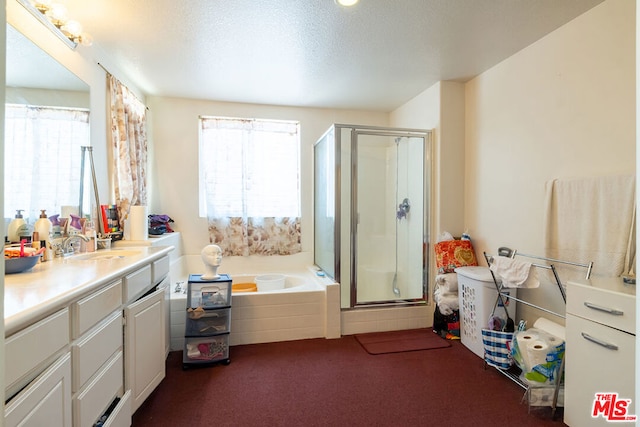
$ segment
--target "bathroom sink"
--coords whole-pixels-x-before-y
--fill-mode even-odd
[[[113,249],[108,250],[101,250],[96,252],[83,254],[71,257],[76,260],[102,260],[119,259],[139,255],[142,251],[137,250]]]

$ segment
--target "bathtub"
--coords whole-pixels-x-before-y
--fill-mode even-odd
[[[277,290],[250,292],[234,292],[232,296],[230,345],[238,345],[315,338],[340,338],[340,316],[339,285],[328,278],[318,277],[314,268],[301,266],[278,272],[285,275],[285,288]],[[190,274],[203,274],[204,268],[200,255],[184,255],[171,262],[170,272],[171,284],[171,350],[183,350],[184,341],[187,281]],[[264,268],[260,271],[233,271],[234,263],[225,259],[217,272],[229,274],[233,283],[252,283],[257,275],[275,272]]]

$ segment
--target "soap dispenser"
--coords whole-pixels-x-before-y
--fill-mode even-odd
[[[34,231],[38,232],[40,239],[49,243],[52,229],[52,223],[48,218],[46,214],[46,210],[42,210],[38,220],[34,223]]]
[[[26,226],[26,222],[24,219],[22,214],[23,210],[17,210],[15,217],[9,224],[7,232],[7,235],[9,242],[20,242],[20,234],[22,228],[23,230]]]

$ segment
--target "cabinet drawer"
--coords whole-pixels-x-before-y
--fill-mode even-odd
[[[567,288],[567,306],[566,311],[571,314],[628,332],[635,333],[635,296],[627,294],[612,292],[609,290],[587,285],[569,282]]]
[[[72,339],[77,338],[122,305],[122,282],[119,280],[77,302],[72,305]]]
[[[124,289],[124,301],[127,302],[133,301],[143,295],[151,286],[151,265],[146,265],[137,271],[128,275],[123,279]]]
[[[566,320],[566,341],[565,406],[564,421],[567,425],[578,427],[600,425],[609,425],[603,417],[592,419],[591,414],[596,393],[617,393],[620,399],[632,399],[631,405],[628,409],[628,414],[636,414],[634,381],[622,381],[621,378],[635,378],[635,336],[568,313]],[[594,340],[602,342],[597,344]]]
[[[123,341],[122,334],[122,316],[121,311],[117,311],[94,330],[89,333],[76,344],[72,345],[73,372],[72,391],[75,392],[79,390],[117,350],[121,349]]]
[[[170,260],[168,255],[162,258],[157,260],[152,263],[152,283],[155,284],[159,283],[163,278],[169,274],[170,266]]]
[[[66,308],[30,326],[6,339],[5,344],[5,383],[8,396],[39,374],[38,366],[55,355],[59,351],[69,344],[69,310]]]
[[[62,427],[71,427],[72,423],[71,416],[71,397],[70,388],[71,366],[69,353],[66,353],[55,362],[30,384],[5,405],[5,426],[9,427],[16,426],[26,426],[39,427],[43,426]]]
[[[231,309],[226,309],[195,311],[187,312],[185,336],[189,337],[208,336],[226,333],[230,332]]]
[[[103,427],[129,427],[131,424],[131,392],[129,389],[120,400],[105,422],[104,421]]]
[[[100,372],[91,382],[73,401],[73,407],[74,425],[81,426],[92,426],[106,410],[117,395],[122,394],[123,388],[123,352],[119,352],[111,358]]]
[[[196,364],[210,363],[229,359],[229,334],[198,338],[185,337],[185,347],[183,353],[183,363]]]

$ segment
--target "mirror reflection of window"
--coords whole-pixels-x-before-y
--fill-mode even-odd
[[[7,23],[6,28],[6,72],[5,103],[7,112],[4,149],[5,157],[4,186],[5,190],[4,207],[5,228],[18,209],[23,210],[25,219],[32,225],[38,217],[41,209],[46,209],[48,216],[62,213],[60,206],[79,206],[79,177],[82,152],[79,146],[90,146],[89,127],[90,89],[88,85],[61,63],[36,44],[26,35]],[[92,212],[87,205],[91,203],[90,176],[85,167],[85,177],[83,213]],[[26,132],[25,127],[29,121],[30,142],[24,137],[19,136],[20,132]],[[83,137],[69,139],[65,135],[72,127],[74,136],[83,133]],[[51,136],[51,143],[47,142],[43,135]],[[44,124],[37,124],[38,118],[43,118]],[[14,122],[13,126],[8,125],[9,120]]]
[[[5,181],[5,207],[4,218],[12,218],[15,214],[15,209],[24,209],[24,217],[30,222],[36,221],[41,209],[46,209],[48,216],[61,212],[61,205],[77,206],[79,202],[81,159],[81,146],[86,145],[89,140],[89,111],[82,109],[48,107],[7,104],[5,118],[5,175],[12,178]],[[89,212],[88,207],[82,211]]]

